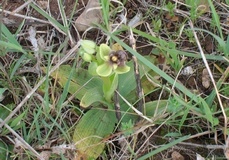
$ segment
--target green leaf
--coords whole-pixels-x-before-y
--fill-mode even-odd
[[[151,101],[146,103],[145,106],[146,115],[149,117],[153,117],[161,114],[165,111],[167,107],[166,107],[168,103],[168,100],[154,100],[156,101]]]
[[[119,91],[121,94],[121,95],[125,97],[128,96],[131,91],[135,90],[136,86],[136,81],[134,77],[135,72],[134,69],[133,61],[130,61],[126,64],[130,67],[130,71],[124,74],[120,74],[119,77]],[[141,79],[145,74],[146,73],[150,70],[147,66],[140,62],[139,63],[140,75]],[[150,56],[146,56],[144,57],[148,59],[148,60],[153,61],[154,59],[154,57]]]
[[[203,115],[212,125],[213,127],[219,124],[219,120],[217,118],[213,117],[214,112],[213,114],[210,108],[206,102],[204,100],[200,99],[201,105],[202,103],[203,111],[205,115]]]
[[[43,16],[49,20],[47,21],[49,21],[56,27],[54,28],[60,29],[58,30],[65,32],[63,33],[67,33],[67,28],[69,27],[65,26],[67,27],[64,26],[51,16],[49,16],[51,15],[47,13],[36,5],[32,3],[30,3],[30,6],[33,8]]]
[[[102,81],[100,78],[96,77],[94,77],[90,74],[89,74],[87,70],[83,69],[74,69],[74,72],[71,77],[71,82],[70,80],[69,88],[68,92],[71,94],[75,94],[76,98],[81,100],[82,98],[86,93],[86,92],[92,88],[96,88],[97,86],[102,92]],[[61,65],[58,70],[54,71],[51,75],[54,79],[56,79],[63,88],[68,81],[71,70],[72,69],[73,69],[70,65]],[[77,94],[74,93],[78,92],[77,93]]]
[[[26,113],[27,112],[24,112],[19,115],[14,119],[12,121],[10,124],[10,128],[11,127],[15,129],[17,129],[21,127],[22,123],[21,122],[23,119]]]
[[[212,17],[212,18],[214,22],[213,23],[217,28],[220,35],[221,39],[225,39],[223,37],[222,28],[220,24],[220,19],[218,14],[216,10],[212,0],[208,0],[209,5],[211,9]]]
[[[60,109],[62,105],[66,99],[68,94],[69,87],[72,75],[74,74],[74,70],[72,69],[71,68],[68,79],[63,88],[63,91],[61,95],[59,101],[58,99],[57,108],[59,108]],[[74,69],[76,64],[74,62],[73,67]],[[47,99],[47,103],[48,101],[48,96],[46,93]],[[45,88],[50,88],[48,86]],[[48,84],[46,81],[47,85],[48,85]],[[47,106],[49,106],[48,103]]]
[[[26,53],[22,48],[20,45],[17,45],[13,43],[8,42],[0,41],[0,46],[5,47],[7,47],[9,50],[10,51],[14,52],[13,51],[21,52],[26,54]]]
[[[116,120],[115,113],[107,110],[91,109],[86,113],[77,125],[74,132],[73,139],[74,142],[76,146],[78,155],[80,157],[85,157],[85,159],[93,158],[95,159],[103,152],[105,145],[104,138],[108,136],[113,132],[115,125]]]
[[[86,93],[82,98],[80,104],[81,107],[86,108],[90,106],[92,104],[96,102],[104,102],[103,94],[100,89],[99,91],[97,87],[95,88],[89,89]]]
[[[16,106],[13,104],[9,104],[6,106],[1,105],[0,108],[0,118],[3,119],[4,119],[11,113],[12,109]]]
[[[19,68],[21,64],[21,62],[22,64],[26,57],[26,54],[24,54],[18,59],[17,60],[16,64],[11,65],[13,66],[13,68],[10,75],[10,79],[12,79],[14,76],[16,72]]]
[[[0,159],[2,160],[6,160],[10,159],[9,155],[11,154],[9,153],[13,151],[13,145],[6,144],[3,140],[0,140]]]
[[[20,45],[16,39],[15,37],[17,36],[13,36],[6,26],[2,23],[1,26],[2,24],[2,28],[1,28],[3,33],[5,37],[6,40],[7,38],[8,42],[15,44],[16,46],[20,46]]]
[[[14,131],[15,131],[22,127],[24,123],[23,119],[26,114],[26,111],[24,111],[24,112],[18,115],[16,115],[18,116],[10,120],[9,125]],[[5,135],[11,132],[7,129],[4,129],[1,133],[1,135]],[[3,116],[5,116],[4,114]],[[2,117],[2,114],[1,115]]]
[[[2,94],[7,90],[7,88],[0,88],[0,97],[2,96]],[[0,98],[1,99],[1,98]]]
[[[225,48],[225,55],[229,56],[229,35],[228,35]]]
[[[178,137],[182,136],[181,133],[177,132],[170,132],[165,135],[163,136],[166,137]]]

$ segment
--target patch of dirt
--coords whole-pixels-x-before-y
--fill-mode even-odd
[[[4,6],[4,10],[8,12],[6,13],[4,13],[4,24],[8,26],[12,26],[16,27],[21,23],[24,18],[22,17],[27,16],[28,18],[26,19],[28,19],[25,23],[25,25],[33,25],[40,24],[40,22],[35,22],[28,17],[32,17],[37,18],[42,20],[46,20],[46,18],[42,15],[36,11],[31,7],[27,7],[30,5],[23,5],[26,3],[20,0],[10,0],[6,1],[5,5],[3,4],[4,0],[0,0],[1,7],[2,6]],[[60,20],[61,18],[60,9],[59,11],[58,2],[55,0],[49,0],[49,4],[46,0],[43,1],[41,0],[37,0],[35,4],[36,4],[36,6],[48,13],[55,19]],[[66,16],[69,17],[71,14],[74,6],[76,2],[75,0],[66,0],[62,2],[64,3],[63,4]],[[83,4],[78,4],[76,10],[77,10],[81,9]]]

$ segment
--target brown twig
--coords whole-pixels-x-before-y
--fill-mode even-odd
[[[138,61],[137,63],[137,58],[134,56],[132,56],[133,62],[134,62],[134,66],[135,78],[137,87],[136,89],[138,100],[139,100],[137,104],[137,108],[141,113],[143,110],[143,106],[144,102],[143,95],[143,90],[142,88],[140,75]],[[133,34],[132,30],[130,28],[130,44],[131,44],[133,49],[136,50],[136,42],[134,37]]]
[[[211,80],[215,90],[217,99],[218,99],[219,105],[221,109],[224,119],[224,138],[226,142],[226,135],[228,120],[225,110],[223,106],[223,104],[221,98],[219,94],[219,90],[218,89],[215,81],[210,68],[206,58],[203,51],[202,47],[200,43],[197,35],[195,29],[194,31],[194,27],[192,21],[189,21],[189,24],[193,32],[194,37],[195,39],[200,52],[200,54],[205,65]]]
[[[118,123],[121,119],[121,114],[119,100],[119,96],[117,92],[118,88],[118,86],[116,90],[115,89],[114,98],[114,104],[115,108],[116,116],[118,120]]]

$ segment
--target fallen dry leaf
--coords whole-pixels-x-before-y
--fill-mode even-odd
[[[175,15],[173,16],[168,13],[165,15],[165,19],[169,20],[168,21],[166,24],[166,25],[167,28],[171,28],[172,27],[174,23],[179,22],[179,17]]]
[[[49,2],[47,1],[37,1],[37,3],[42,9],[46,10],[49,5]]]
[[[51,151],[42,151],[40,154],[41,157],[45,160],[49,160],[51,155]]]
[[[206,68],[204,70],[203,68],[202,75],[202,84],[205,88],[209,88],[210,84],[210,77]]]
[[[206,52],[210,54],[211,53],[212,53],[215,47],[213,41],[212,37],[208,35],[208,36],[205,37],[203,43],[203,47],[205,48]]]
[[[179,152],[175,151],[174,151],[171,156],[172,158],[172,160],[184,160],[184,158]]]
[[[209,5],[208,0],[200,0],[198,5],[197,10],[198,11],[201,13],[205,13],[210,11],[210,9]]]
[[[99,23],[101,20],[102,16],[99,0],[90,0],[85,8],[85,9],[81,15],[76,19],[75,24],[76,27],[79,32],[87,30],[87,29],[93,25],[93,23]]]
[[[166,19],[172,21],[172,22],[176,22],[179,21],[179,17],[174,15],[175,16],[173,16],[168,13],[167,13],[165,17]]]

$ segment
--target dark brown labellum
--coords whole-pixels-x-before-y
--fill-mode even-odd
[[[114,63],[118,65],[119,66],[124,66],[127,59],[127,54],[126,52],[122,50],[117,50],[119,51],[112,51],[109,56],[109,59],[110,63],[114,64]]]

